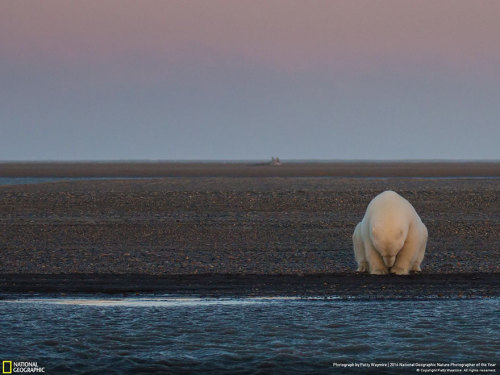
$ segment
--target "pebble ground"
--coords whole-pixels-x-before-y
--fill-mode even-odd
[[[356,223],[361,220],[368,203],[376,194],[389,189],[398,192],[413,204],[429,231],[429,241],[423,265],[423,274],[448,273],[500,273],[500,178],[365,178],[317,177],[179,177],[129,180],[74,181],[0,187],[0,274],[73,274],[77,273],[167,275],[206,274],[243,274],[292,275],[338,273],[354,274],[355,268],[351,238]]]

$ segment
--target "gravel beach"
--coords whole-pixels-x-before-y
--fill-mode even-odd
[[[356,278],[351,236],[356,223],[361,220],[367,205],[374,196],[384,190],[394,190],[409,200],[414,206],[429,230],[429,240],[421,274],[413,277],[422,279],[434,274],[461,275],[487,275],[498,283],[500,270],[500,182],[499,178],[373,177],[161,177],[157,178],[67,181],[24,185],[5,185],[0,187],[0,271],[3,287],[12,286],[16,275],[76,275],[80,274],[111,275],[146,275],[159,277],[189,275],[289,275],[299,282],[303,275],[343,275],[349,278]],[[498,288],[491,287],[486,294],[498,294]]]

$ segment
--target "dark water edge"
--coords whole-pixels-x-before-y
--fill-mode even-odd
[[[157,161],[73,162],[0,162],[0,176],[13,177],[90,177],[94,176],[133,177],[206,177],[210,176],[243,177],[320,177],[324,176],[333,177],[345,176],[354,177],[389,177],[393,176],[406,177],[481,176],[500,176],[500,161],[496,160],[485,161],[445,161],[441,160],[385,161],[285,161],[279,167],[271,165],[268,161],[192,161],[188,162],[170,161]]]
[[[158,293],[178,295],[213,297],[285,296],[336,296],[350,298],[386,299],[401,298],[455,297],[464,298],[500,297],[500,273],[413,274],[406,276],[385,275],[381,276],[352,273],[334,274],[280,275],[250,274],[219,274],[173,275],[119,274],[0,274],[0,299],[13,293],[50,293],[54,294],[67,293],[76,293],[127,294]]]
[[[447,362],[463,363],[492,362],[498,359],[500,324],[498,317],[500,298],[475,299],[365,300],[324,299],[320,298],[294,299],[224,298],[220,299],[156,297],[120,298],[70,297],[50,299],[44,298],[0,301],[1,327],[0,355],[3,360],[36,361],[50,374],[143,374],[147,373],[168,374],[267,374],[282,373],[299,374],[308,373],[331,374],[373,373],[384,374],[417,373],[403,368],[354,370],[333,368],[332,363]]]

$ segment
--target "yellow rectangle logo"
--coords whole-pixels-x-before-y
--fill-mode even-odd
[[[2,364],[2,370],[3,374],[11,374],[12,372],[12,361],[3,361]]]

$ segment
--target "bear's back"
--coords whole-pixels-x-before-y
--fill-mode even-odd
[[[388,190],[381,193],[371,200],[367,208],[366,217],[373,220],[387,218],[392,218],[395,220],[411,219],[416,213],[413,207],[405,198],[393,191]]]

